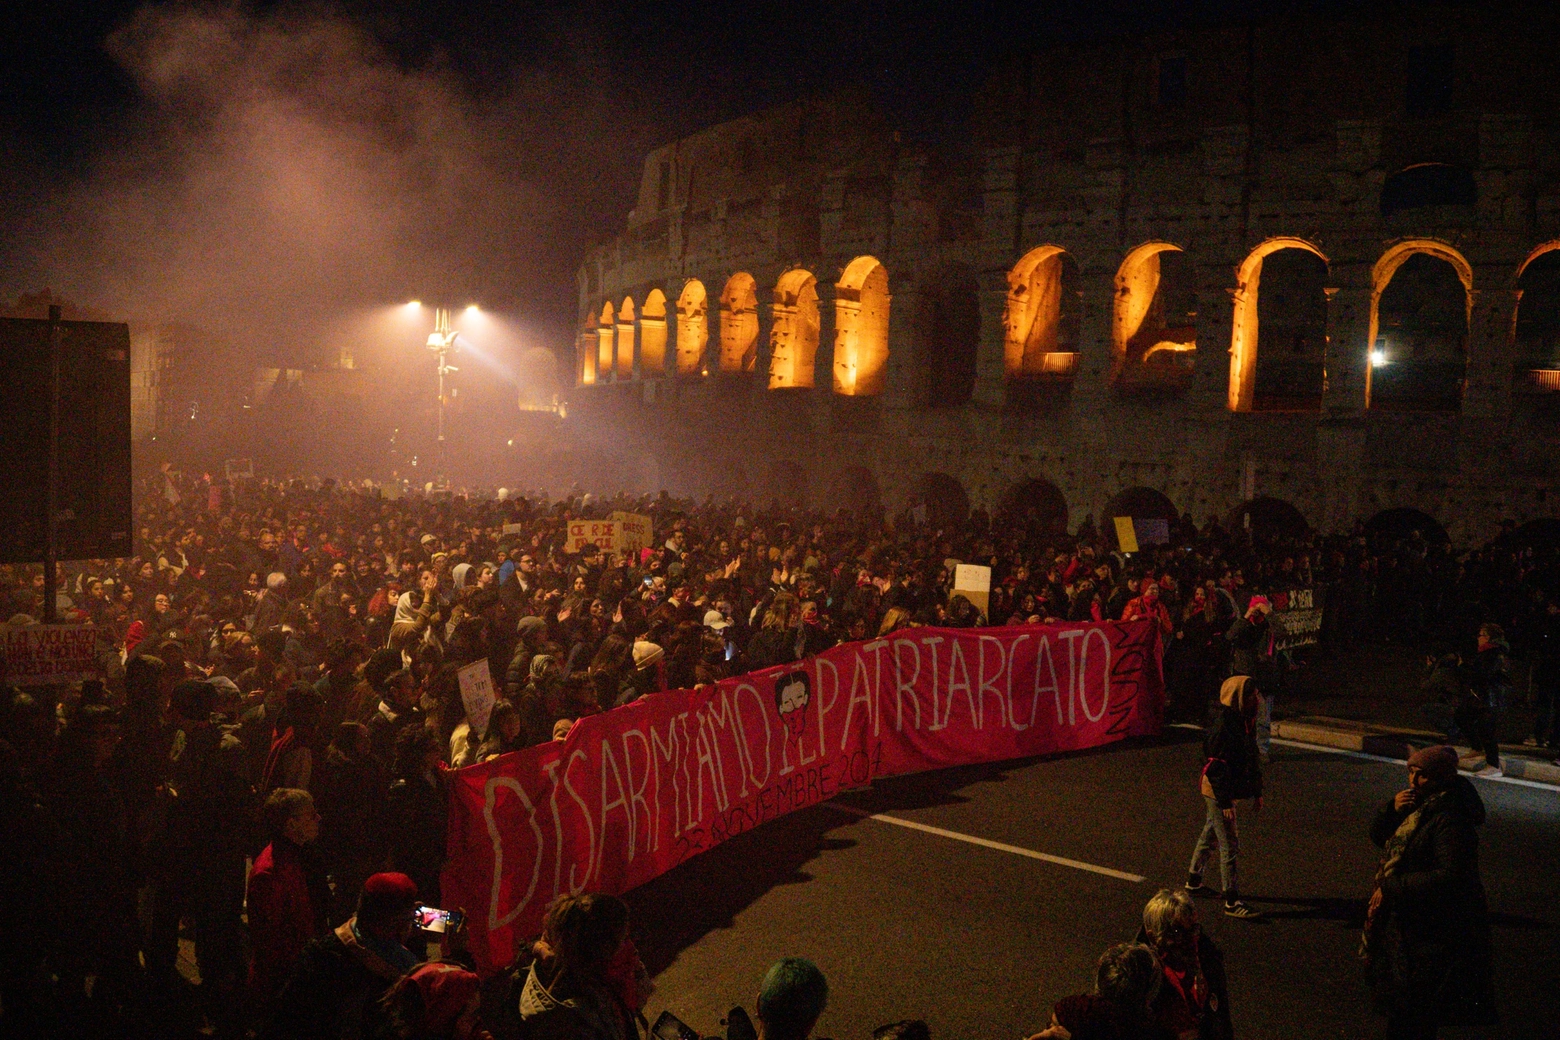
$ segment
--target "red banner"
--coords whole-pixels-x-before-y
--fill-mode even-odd
[[[442,877],[444,905],[467,908],[471,948],[485,972],[509,964],[519,941],[538,932],[545,907],[558,892],[626,892],[738,833],[881,777],[1097,746],[1128,736],[1159,732],[1163,689],[1157,626],[1147,622],[970,629],[909,628],[877,640],[842,645],[805,661],[748,674],[697,690],[652,694],[626,707],[582,719],[566,738],[452,773],[447,864]]]

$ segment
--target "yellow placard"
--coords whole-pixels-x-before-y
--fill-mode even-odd
[[[1132,518],[1128,517],[1115,517],[1114,522],[1120,548],[1123,553],[1135,553],[1140,551]]]

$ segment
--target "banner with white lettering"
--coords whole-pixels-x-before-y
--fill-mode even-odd
[[[509,964],[521,940],[538,932],[546,904],[559,892],[626,892],[735,835],[879,777],[1086,748],[1159,731],[1163,701],[1159,631],[1151,622],[966,629],[907,628],[876,640],[842,645],[813,658],[722,681],[712,687],[647,695],[628,706],[579,720],[566,738],[451,773],[448,860],[442,877],[444,906],[467,908],[471,949],[485,973]]]
[[[0,626],[0,681],[20,686],[74,682],[97,677],[101,672],[96,650],[99,630],[90,625],[68,624]]]

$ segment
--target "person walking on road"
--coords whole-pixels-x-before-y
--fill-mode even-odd
[[[1361,948],[1376,1008],[1386,1014],[1390,1040],[1434,1040],[1440,1024],[1489,1024],[1496,1021],[1493,998],[1491,944],[1486,901],[1477,863],[1478,829],[1486,819],[1485,808],[1471,781],[1457,774],[1458,758],[1452,746],[1437,746],[1419,750],[1408,758],[1409,787],[1381,804],[1370,827],[1370,838],[1384,852],[1368,907]]]
[[[1233,918],[1256,919],[1263,915],[1240,900],[1238,882],[1238,833],[1235,802],[1252,798],[1254,811],[1260,811],[1263,804],[1262,772],[1254,732],[1261,696],[1255,680],[1250,676],[1238,675],[1228,678],[1220,689],[1220,703],[1204,741],[1205,760],[1200,785],[1206,808],[1206,819],[1192,856],[1185,888],[1193,894],[1206,891],[1203,881],[1204,867],[1217,845],[1224,896],[1224,912]]]
[[[1512,685],[1508,655],[1510,649],[1502,629],[1498,624],[1486,623],[1478,631],[1476,655],[1470,665],[1469,689],[1482,705],[1478,728],[1472,735],[1476,751],[1483,750],[1486,764],[1479,772],[1479,776],[1490,778],[1502,776],[1499,746],[1499,729]]]

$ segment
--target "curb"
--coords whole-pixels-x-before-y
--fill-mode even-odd
[[[1311,722],[1275,720],[1272,725],[1272,735],[1288,740],[1357,752],[1390,759],[1404,760],[1415,746],[1402,735],[1332,727]],[[1560,786],[1560,766],[1538,760],[1502,754],[1502,769],[1505,776]]]

